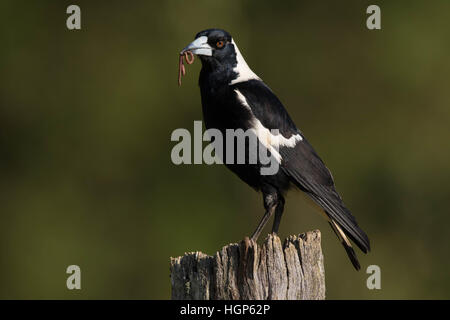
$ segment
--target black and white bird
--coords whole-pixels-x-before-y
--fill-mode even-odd
[[[293,185],[306,193],[323,211],[331,227],[343,245],[354,267],[359,270],[360,266],[350,240],[354,242],[365,254],[371,249],[368,237],[360,227],[336,190],[331,173],[302,133],[296,126],[278,98],[266,84],[250,69],[240,52],[235,42],[229,33],[220,29],[208,29],[198,33],[194,41],[184,48],[181,53],[191,52],[201,59],[202,65],[199,80],[204,121],[207,129],[214,128],[225,134],[226,129],[240,129],[253,131],[259,141],[279,163],[279,170],[274,175],[261,175],[261,163],[251,164],[225,164],[246,183],[263,194],[265,213],[251,238],[256,240],[270,217],[274,214],[274,219],[272,231],[277,234],[285,203],[284,195]],[[279,134],[275,135],[271,133],[271,129],[278,129]],[[275,143],[277,148],[271,148]]]

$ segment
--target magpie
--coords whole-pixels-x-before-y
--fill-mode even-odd
[[[343,245],[350,260],[356,270],[360,270],[360,265],[350,240],[354,242],[365,254],[370,250],[370,243],[367,235],[358,225],[356,220],[344,203],[335,187],[333,178],[329,170],[300,130],[297,127],[280,101],[270,88],[250,69],[232,37],[227,31],[220,29],[208,29],[198,33],[193,41],[181,51],[180,55],[194,54],[200,58],[202,64],[199,81],[204,122],[207,129],[213,128],[219,130],[224,136],[227,129],[251,130],[257,136],[259,144],[264,146],[279,165],[279,170],[273,175],[263,175],[260,170],[263,165],[261,162],[240,164],[224,162],[226,166],[248,185],[262,193],[265,212],[251,238],[255,242],[270,217],[274,215],[272,232],[277,234],[284,208],[286,192],[294,186],[308,195],[321,209],[334,232]],[[273,128],[277,130],[278,134],[273,134]]]

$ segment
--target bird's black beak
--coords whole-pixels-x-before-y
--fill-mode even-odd
[[[201,36],[196,39],[183,49],[179,54],[183,54],[188,51],[191,51],[192,53],[197,55],[212,56],[212,49],[210,45],[208,43],[208,37],[204,36]]]

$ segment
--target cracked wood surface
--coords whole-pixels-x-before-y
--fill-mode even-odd
[[[238,244],[232,244],[225,246],[212,257],[200,252],[187,253],[183,256],[171,258],[170,265],[172,289],[172,299],[191,300],[225,299],[236,300],[272,300],[277,299],[300,300],[325,299],[325,280],[320,231],[317,230],[296,236],[289,236],[282,245],[280,238],[276,235],[270,233],[261,246],[246,238]]]

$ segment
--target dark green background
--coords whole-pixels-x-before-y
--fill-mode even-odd
[[[182,88],[177,87],[177,53],[202,29],[219,26],[231,32],[250,66],[272,88],[333,173],[339,191],[371,239],[373,251],[366,256],[359,252],[362,271],[354,271],[343,249],[325,221],[298,191],[289,194],[280,232],[282,237],[314,229],[322,230],[328,298],[403,298],[450,298],[449,252],[450,114],[449,74],[450,70],[450,1],[376,1],[382,12],[382,31],[370,31],[365,27],[367,1],[166,1],[0,1],[0,298],[139,298],[170,298],[169,257],[196,250],[211,254],[224,245],[237,241],[252,232],[263,213],[262,198],[221,165],[172,165],[170,135],[175,128],[193,129],[193,121],[202,119],[198,85],[199,61],[188,67]],[[82,267],[82,291],[67,291],[65,270],[72,263]],[[82,12],[82,31],[66,30],[67,5],[79,4]],[[373,263],[381,267],[382,290],[367,290],[365,268]]]

